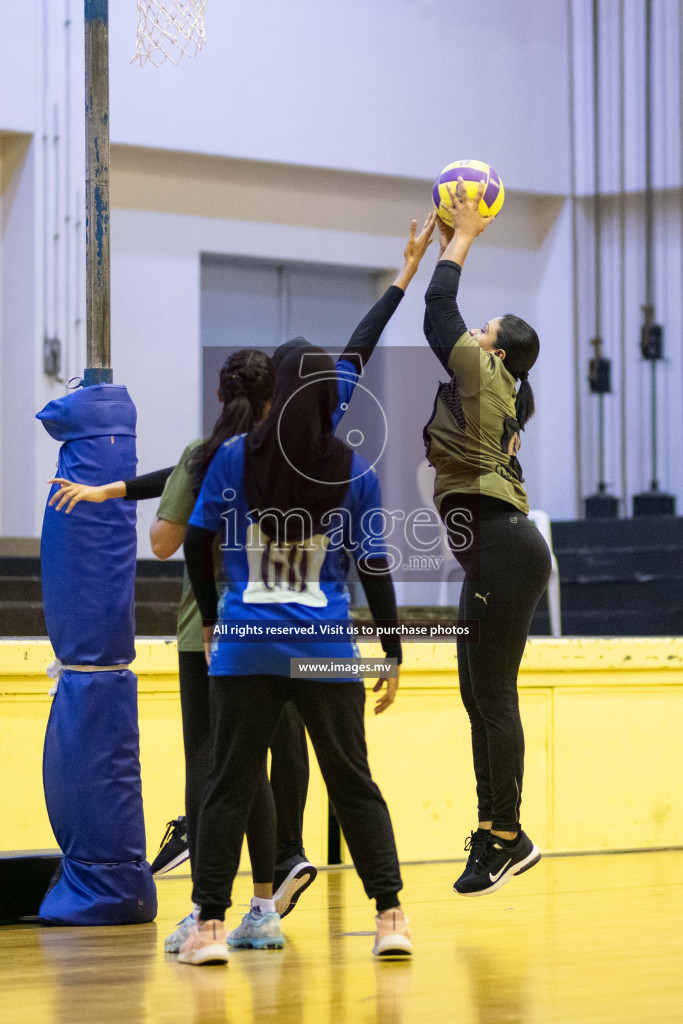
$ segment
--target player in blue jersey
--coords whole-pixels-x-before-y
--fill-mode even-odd
[[[290,702],[285,709],[272,743],[271,783],[277,809],[277,863],[274,877],[275,899],[280,913],[288,913],[315,876],[315,870],[305,857],[302,836],[303,817],[308,781],[307,749],[304,732],[295,708]],[[404,264],[393,283],[373,306],[358,325],[336,364],[337,402],[332,418],[333,428],[337,427],[352,396],[355,386],[385,327],[401,300],[430,242],[435,220],[430,214],[418,235],[416,221],[412,222],[404,254]],[[99,502],[112,498],[139,500],[160,496],[168,479],[182,472],[183,466],[178,465],[127,481],[116,481],[96,488],[60,479],[60,487],[50,502],[69,513],[80,500]],[[204,736],[207,728],[205,700],[190,708],[187,699],[183,707],[194,723],[191,734],[185,738],[192,792],[198,794],[202,789],[204,767],[187,747],[192,745],[195,736]],[[169,842],[163,844],[156,862],[166,871],[188,856],[186,819],[178,819],[168,831]],[[166,518],[162,509],[152,528],[153,538],[165,547],[159,557],[168,557],[182,542],[189,507],[179,528],[175,513]],[[202,669],[193,648],[181,661],[181,678],[192,670],[192,687],[205,687],[206,666]],[[204,447],[193,446],[192,453],[203,464],[192,467],[194,475],[200,481],[215,450],[219,422],[212,438]],[[167,942],[166,949],[176,952],[191,925],[193,915],[188,915]],[[309,343],[304,338],[296,338],[278,348],[273,360],[276,367],[292,348],[309,348]],[[272,812],[265,800],[256,799],[254,808],[255,816],[267,819]],[[228,374],[226,385],[241,384],[234,374]],[[263,829],[252,830],[260,835]],[[167,540],[165,531],[172,534]]]
[[[368,462],[333,436],[333,416],[339,398],[331,361],[320,349],[294,347],[279,359],[273,407],[261,427],[222,446],[211,464],[189,524],[185,545],[188,569],[208,638],[213,637],[209,666],[214,760],[200,816],[193,897],[201,909],[198,924],[179,953],[182,962],[199,964],[217,955],[224,938],[223,923],[258,776],[282,708],[289,699],[295,703],[312,740],[324,778],[366,893],[377,902],[376,955],[405,955],[411,952],[409,927],[397,896],[402,887],[390,815],[368,767],[363,718],[365,695],[364,682],[352,676],[344,680],[290,679],[290,658],[349,657],[358,653],[352,636],[343,634],[332,642],[321,639],[325,630],[350,623],[346,577],[350,556],[354,558],[375,622],[396,623],[395,599],[376,512],[382,508],[378,480]],[[206,570],[216,532],[222,535],[224,570],[228,583],[219,604],[215,584]],[[374,709],[380,714],[393,703],[399,679],[380,678],[374,690],[384,690]],[[400,642],[385,638],[383,645],[386,655],[401,660]],[[279,933],[277,914],[264,907],[273,938]],[[234,945],[242,945],[241,925],[227,940]],[[276,628],[283,639],[259,639]]]

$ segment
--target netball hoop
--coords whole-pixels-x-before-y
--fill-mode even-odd
[[[204,15],[206,0],[137,0],[138,20],[136,52],[130,63],[138,61],[142,67],[149,61],[157,67],[168,60],[176,66],[183,56],[194,57],[204,48],[206,41]]]

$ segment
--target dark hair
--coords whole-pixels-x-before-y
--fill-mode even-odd
[[[521,382],[516,395],[516,417],[522,430],[535,411],[533,391],[527,379],[528,373],[535,363],[539,353],[540,345],[536,331],[522,319],[512,314],[507,314],[502,318],[496,341],[496,347],[505,350],[504,368],[516,379]]]
[[[219,379],[220,394],[224,405],[210,437],[197,447],[188,461],[188,468],[193,494],[198,495],[205,474],[219,447],[232,436],[247,432],[263,418],[266,404],[273,396],[275,372],[272,360],[262,352],[252,349],[243,349],[232,354],[222,366]]]
[[[250,432],[245,441],[243,487],[250,513],[265,533],[278,544],[292,544],[328,531],[330,512],[343,506],[352,478],[353,451],[334,435],[333,416],[339,400],[335,366],[328,353],[316,346],[290,346],[280,360],[277,368],[273,404],[264,422]]]

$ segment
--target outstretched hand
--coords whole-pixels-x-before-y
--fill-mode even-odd
[[[496,218],[481,213],[479,207],[486,189],[486,180],[480,181],[475,196],[470,196],[465,188],[463,178],[459,177],[454,188],[449,182],[446,186],[452,205],[449,212],[453,220],[453,227],[454,233],[464,235],[471,238],[478,236]]]
[[[409,237],[404,250],[404,266],[393,283],[404,291],[414,276],[425,253],[431,242],[437,218],[436,212],[432,212],[427,217],[419,234],[417,232],[417,219],[411,222]]]
[[[432,212],[427,217],[419,234],[417,234],[417,219],[412,219],[409,236],[404,252],[404,258],[407,264],[412,263],[419,264],[427,249],[431,243],[433,233],[437,218],[436,212]]]
[[[61,486],[50,499],[48,505],[53,506],[58,502],[55,510],[60,511],[68,501],[65,511],[67,515],[81,500],[98,503],[105,501],[109,496],[104,486],[93,486],[75,483],[62,478],[54,478],[47,481],[50,485],[56,483]]]

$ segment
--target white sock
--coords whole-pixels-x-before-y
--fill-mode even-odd
[[[269,913],[274,913],[276,909],[274,900],[254,896],[251,900],[251,904],[250,911],[258,916],[263,916]]]

